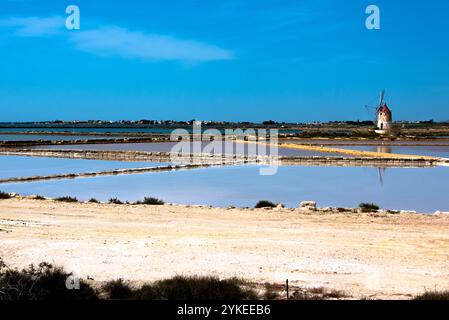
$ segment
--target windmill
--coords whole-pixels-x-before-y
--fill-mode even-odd
[[[365,105],[365,109],[370,112],[374,112],[375,117],[374,118],[374,122],[377,128],[376,133],[382,134],[391,133],[390,131],[392,127],[392,115],[390,110],[385,102],[385,90],[382,90],[379,96],[379,99],[377,107],[374,107],[369,105]],[[386,170],[386,167],[378,167],[378,173],[380,185],[383,186],[384,182],[384,178]],[[391,150],[386,150],[382,147],[377,147],[377,152],[391,153]]]
[[[382,90],[380,94],[378,106],[374,107],[366,105],[365,108],[368,110],[375,110],[375,118],[374,122],[376,123],[376,133],[383,135],[392,133],[393,126],[392,119],[392,113],[391,111],[385,102],[385,90]]]

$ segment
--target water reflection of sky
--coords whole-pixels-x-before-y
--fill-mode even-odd
[[[252,207],[258,201],[264,199],[283,203],[289,207],[297,207],[301,200],[316,200],[319,206],[355,207],[361,202],[374,202],[384,208],[416,210],[422,212],[433,212],[437,210],[449,211],[449,201],[446,194],[449,189],[449,168],[442,167],[434,168],[388,168],[385,173],[383,186],[379,181],[379,174],[377,168],[351,167],[314,167],[292,166],[280,167],[277,175],[260,177],[258,167],[253,166],[241,167],[227,167],[143,174],[28,183],[0,185],[1,190],[26,194],[40,194],[52,197],[70,195],[86,200],[93,196],[104,201],[114,196],[124,200],[134,201],[147,196],[154,196],[169,202],[191,204],[207,204],[224,207],[231,205]]]
[[[75,159],[53,158],[24,157],[20,156],[0,156],[0,178],[20,177],[69,173],[74,173],[100,171],[107,170],[128,168],[149,167],[159,165],[163,165],[158,163],[144,162],[131,162],[111,161],[93,160]]]
[[[5,132],[63,132],[86,133],[127,133],[166,134],[171,134],[173,130],[178,129],[176,125],[172,127],[112,127],[87,128],[55,127],[54,128],[48,127],[8,127],[0,128],[0,133]],[[293,129],[289,129],[279,128],[278,131],[279,133],[290,134],[296,134],[301,132],[301,130]],[[181,128],[191,133],[193,130],[192,126],[186,126]],[[217,129],[224,134],[225,129]],[[207,126],[202,128],[203,131],[209,129]]]
[[[86,135],[77,135],[73,136],[69,135],[44,135],[22,134],[0,134],[0,141],[22,141],[45,140],[53,141],[84,140],[107,139],[121,138],[116,136],[108,136]]]

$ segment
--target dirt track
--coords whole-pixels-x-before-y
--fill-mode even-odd
[[[405,298],[428,289],[449,289],[449,215],[429,216],[408,214],[376,216],[369,214],[307,214],[287,209],[265,210],[217,209],[176,206],[138,206],[95,204],[73,204],[25,199],[0,200],[0,257],[10,266],[22,267],[43,261],[53,262],[61,265],[83,277],[89,276],[99,281],[122,277],[131,280],[154,280],[178,274],[216,274],[222,277],[238,276],[259,282],[283,283],[288,277],[291,284],[306,287],[325,287],[343,290],[356,297]]]

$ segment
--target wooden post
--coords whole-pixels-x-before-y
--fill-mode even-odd
[[[289,286],[288,279],[286,279],[286,298],[288,301],[289,297]]]

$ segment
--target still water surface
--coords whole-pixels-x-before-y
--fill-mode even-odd
[[[0,156],[0,178],[22,177],[33,176],[40,176],[56,174],[77,173],[99,171],[118,169],[145,167],[150,167],[162,165],[167,165],[163,163],[143,162],[131,162],[111,161],[95,160],[75,159],[53,158],[24,157],[20,156]]]
[[[178,128],[175,126],[171,127],[136,127],[132,128],[126,127],[118,127],[82,128],[74,127],[76,128],[66,127],[59,128],[57,127],[52,127],[48,128],[44,127],[8,127],[0,128],[0,133],[3,132],[63,132],[86,133],[134,133],[157,134],[170,134]],[[279,133],[292,134],[296,134],[302,131],[295,129],[284,129],[280,128],[282,129],[278,129]],[[181,126],[179,127],[191,133],[194,131],[191,126],[185,127]],[[217,129],[224,134],[225,129]],[[203,130],[207,130],[208,128],[204,126]]]
[[[37,140],[60,141],[84,140],[108,139],[121,138],[116,136],[110,136],[84,135],[77,135],[73,136],[69,135],[58,135],[24,134],[0,134],[0,141],[30,141]]]
[[[122,200],[135,201],[147,196],[154,196],[173,203],[194,204],[201,204],[225,207],[231,205],[242,207],[253,207],[257,201],[264,199],[282,203],[289,207],[297,207],[301,200],[316,200],[321,207],[331,206],[338,207],[356,207],[361,202],[373,202],[386,209],[399,209],[416,210],[420,212],[433,212],[437,210],[449,211],[449,199],[446,194],[449,189],[449,167],[427,168],[390,168],[383,171],[375,168],[353,167],[318,167],[290,166],[280,167],[278,173],[272,176],[260,176],[258,166],[235,166],[233,167],[219,167],[191,170],[115,176],[14,184],[1,184],[0,190],[25,194],[39,194],[52,197],[71,195],[83,200],[93,197],[105,201],[114,196]]]

